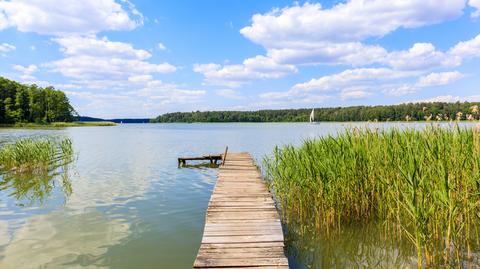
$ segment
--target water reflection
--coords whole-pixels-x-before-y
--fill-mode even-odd
[[[47,169],[37,169],[33,171],[18,171],[12,170],[2,171],[0,175],[0,191],[4,191],[9,192],[9,195],[19,201],[18,205],[25,205],[42,204],[51,194],[55,188],[60,188],[66,197],[70,196],[72,192],[72,185],[69,177],[71,164],[73,160],[72,158],[60,158]]]
[[[11,237],[0,257],[0,268],[9,269],[20,268],[24,269],[45,268],[109,268],[109,261],[104,256],[110,246],[118,244],[129,235],[129,224],[121,219],[109,218],[99,211],[92,209],[86,212],[66,217],[65,212],[61,211],[46,215],[31,216]]]
[[[288,255],[292,258],[291,263],[292,268],[416,268],[416,261],[411,257],[415,257],[415,251],[407,239],[397,238],[391,234],[386,234],[381,224],[371,224],[367,225],[363,224],[344,226],[340,232],[330,233],[325,231],[319,232],[314,228],[294,223],[289,223],[286,232],[286,250]]]

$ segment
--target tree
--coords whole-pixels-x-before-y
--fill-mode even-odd
[[[57,121],[73,121],[76,113],[64,92],[56,90],[52,87],[41,88],[36,85],[26,85],[0,77],[0,123],[7,124],[22,122],[30,122],[45,123]]]

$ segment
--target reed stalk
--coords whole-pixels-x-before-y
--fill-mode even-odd
[[[480,207],[480,130],[473,128],[461,128],[457,126],[442,128],[433,125],[423,130],[407,129],[374,130],[370,129],[349,129],[335,136],[328,136],[305,140],[299,148],[289,145],[275,148],[272,156],[265,158],[266,177],[282,208],[285,223],[297,222],[308,227],[313,222],[318,232],[325,234],[337,234],[348,225],[365,225],[373,223],[382,223],[386,234],[392,234],[391,240],[409,239],[416,252],[418,268],[443,266],[452,267],[462,267],[472,261],[472,252],[479,256]]]

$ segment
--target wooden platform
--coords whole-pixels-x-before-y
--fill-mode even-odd
[[[200,248],[193,268],[279,268],[288,269],[288,261],[284,253],[284,241],[281,223],[271,195],[264,183],[258,170],[253,161],[252,157],[247,153],[229,153],[224,165],[219,168],[218,179],[209,203],[207,211],[205,228]]]
[[[186,161],[191,160],[193,161],[198,160],[209,160],[211,164],[217,164],[218,161],[222,160],[222,156],[221,154],[218,154],[214,155],[205,155],[198,157],[179,157],[178,160],[178,164],[179,166],[184,165],[186,165]]]

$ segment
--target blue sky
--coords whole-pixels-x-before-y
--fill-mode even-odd
[[[286,1],[199,1],[95,0],[73,1],[37,0],[0,0],[0,75],[26,83],[35,83],[42,86],[52,85],[66,92],[80,115],[109,118],[118,117],[153,117],[166,112],[202,110],[252,110],[263,109],[388,104],[416,101],[480,101],[480,0],[416,0]]]

